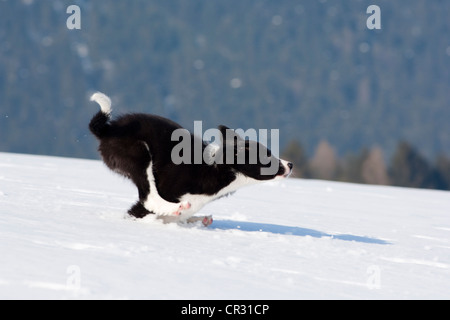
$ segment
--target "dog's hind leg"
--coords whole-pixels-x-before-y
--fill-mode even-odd
[[[149,214],[153,214],[155,213],[146,209],[144,204],[147,198],[150,191],[150,187],[144,171],[140,177],[139,179],[139,176],[135,176],[131,179],[136,186],[138,190],[139,197],[139,201],[129,209],[128,214],[136,218],[143,218]]]
[[[157,189],[153,172],[152,160],[152,156],[147,144],[142,141],[132,143],[128,143],[126,146],[122,146],[123,150],[120,154],[120,161],[114,161],[113,171],[114,170],[130,178],[138,189],[139,201],[127,212],[132,216],[138,218],[142,218],[149,214],[164,215],[179,217],[183,211],[190,209],[191,206],[189,202],[180,202],[176,203],[167,201],[160,196]]]
[[[134,205],[128,210],[128,214],[136,218],[143,218],[149,214],[152,214],[152,212],[148,211],[139,200],[135,205]]]
[[[154,213],[145,208],[144,204],[150,192],[150,186],[147,177],[146,169],[151,162],[151,156],[149,152],[148,147],[144,141],[135,141],[124,139],[116,139],[114,140],[109,140],[102,143],[100,149],[105,162],[110,169],[130,179],[134,183],[138,190],[139,201],[132,206],[128,211],[128,214],[137,218],[142,218],[149,214]]]

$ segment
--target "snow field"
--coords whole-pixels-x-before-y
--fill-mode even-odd
[[[99,161],[0,153],[0,299],[59,299],[286,299],[325,298],[352,299],[450,299],[450,192],[361,185],[322,181],[291,179],[244,188],[229,197],[218,200],[204,207],[198,215],[214,215],[214,224],[207,229],[200,225],[165,225],[151,217],[140,220],[127,219],[124,214],[137,198],[137,192],[131,183],[112,173]]]

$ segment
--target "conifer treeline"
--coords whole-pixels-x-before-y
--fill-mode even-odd
[[[144,112],[165,116],[191,129],[194,120],[202,120],[206,129],[222,124],[235,128],[279,129],[282,149],[287,145],[286,137],[300,137],[305,146],[315,146],[322,137],[329,137],[340,156],[376,144],[390,157],[399,138],[409,140],[425,156],[431,158],[442,152],[450,155],[450,89],[450,19],[450,1],[376,1],[381,8],[382,30],[368,30],[366,23],[368,6],[375,3],[368,0],[301,1],[283,0],[241,1],[172,0],[94,1],[76,0],[36,1],[0,0],[0,151],[97,158],[97,141],[89,134],[88,124],[97,107],[89,102],[89,95],[98,90],[112,96],[115,113]],[[81,11],[81,30],[67,29],[67,7],[79,4]]]
[[[301,178],[319,179],[371,184],[419,188],[450,190],[450,158],[444,155],[438,156],[433,163],[427,159],[410,144],[404,141],[399,142],[392,158],[386,161],[382,149],[376,145],[370,149],[364,148],[358,153],[339,157],[331,144],[324,139],[318,144],[312,157],[308,157],[304,149],[299,141],[293,139],[283,151],[283,157],[294,163],[294,176]]]

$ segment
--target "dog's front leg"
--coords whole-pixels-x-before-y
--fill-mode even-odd
[[[191,217],[186,220],[189,223],[194,223],[200,221],[201,221],[204,226],[207,227],[213,223],[213,219],[211,215],[207,216],[197,217]]]

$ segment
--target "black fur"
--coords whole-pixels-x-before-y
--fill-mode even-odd
[[[106,165],[112,170],[132,180],[138,189],[139,201],[129,210],[129,214],[140,219],[150,213],[143,204],[151,191],[147,175],[147,170],[151,161],[156,185],[160,196],[167,201],[177,203],[182,196],[188,193],[195,194],[214,195],[227,186],[236,178],[236,172],[241,172],[256,179],[263,180],[271,179],[284,173],[284,169],[280,162],[279,170],[276,175],[260,177],[258,170],[262,165],[238,164],[233,165],[223,164],[208,164],[203,161],[199,164],[194,164],[194,154],[191,155],[191,164],[173,164],[171,157],[171,151],[180,142],[171,140],[172,132],[183,127],[173,121],[155,115],[139,114],[130,114],[111,120],[109,114],[98,112],[92,119],[89,126],[90,130],[100,140],[99,151]],[[240,149],[236,143],[230,148],[225,148],[225,141],[220,151],[225,155],[229,152],[233,152],[236,157],[239,152],[248,152],[251,142],[242,140]],[[208,146],[205,142],[197,140],[201,145],[203,150]],[[225,137],[225,131],[229,129],[224,126],[219,127]],[[199,139],[191,135],[192,150],[194,150],[194,139]]]
[[[213,195],[229,184],[235,179],[235,175],[230,169],[223,166],[211,166],[203,162],[199,164],[185,164],[175,165],[171,160],[171,150],[179,142],[171,141],[172,132],[182,127],[167,119],[152,115],[140,114],[132,114],[126,115],[114,121],[109,122],[109,117],[99,111],[90,122],[90,130],[100,141],[99,151],[106,165],[112,170],[132,180],[138,190],[140,201],[129,210],[130,214],[140,219],[149,213],[142,204],[147,198],[150,191],[148,179],[146,171],[152,159],[153,163],[155,180],[160,196],[170,202],[177,202],[180,197],[187,193]],[[202,142],[202,150],[207,146]]]

